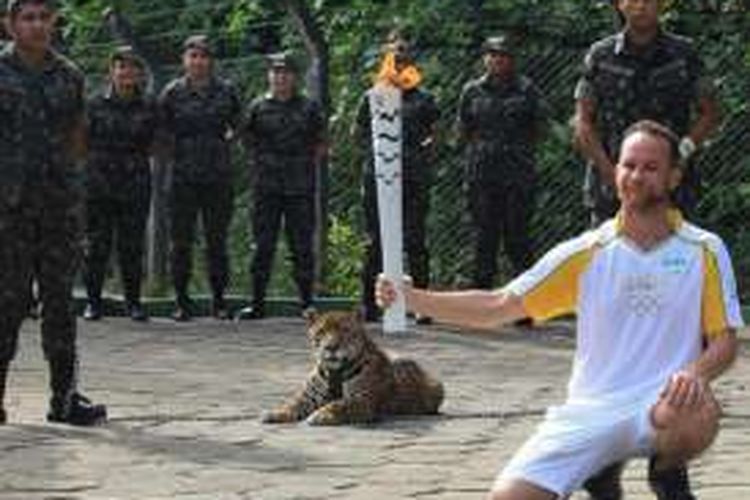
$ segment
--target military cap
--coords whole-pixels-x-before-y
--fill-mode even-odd
[[[57,6],[57,0],[8,0],[7,5],[7,14],[14,15],[26,4],[41,4],[45,5],[50,8],[55,9]]]
[[[183,46],[183,50],[185,51],[189,49],[197,49],[201,50],[210,55],[214,55],[208,37],[205,35],[191,35],[184,41]]]
[[[266,60],[270,69],[284,69],[292,71],[296,71],[297,67],[296,62],[292,53],[288,51],[270,54],[266,56]]]
[[[511,43],[507,36],[493,36],[485,39],[482,45],[482,52],[485,53],[492,52],[505,54],[509,55],[513,55],[513,48]]]
[[[109,59],[111,64],[117,61],[128,61],[133,63],[138,66],[142,69],[145,68],[145,62],[135,51],[132,46],[128,45],[122,45],[115,48],[111,54]]]

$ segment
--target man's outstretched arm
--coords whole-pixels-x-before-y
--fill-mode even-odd
[[[527,316],[521,298],[511,293],[500,290],[493,291],[479,290],[453,291],[436,291],[413,288],[406,279],[400,292],[404,294],[407,309],[414,313],[432,317],[439,321],[469,328],[491,329]],[[398,292],[393,282],[380,275],[376,287],[376,298],[380,307],[387,308],[395,301]]]

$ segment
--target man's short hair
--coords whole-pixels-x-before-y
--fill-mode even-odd
[[[631,136],[637,133],[641,133],[664,140],[668,144],[670,153],[670,163],[675,167],[682,168],[683,164],[680,154],[679,148],[680,138],[669,128],[662,124],[652,120],[641,120],[634,123],[627,128],[623,135],[622,143]]]
[[[57,8],[57,0],[8,0],[6,12],[12,18],[16,16],[23,6],[30,4],[45,5],[52,10]]]

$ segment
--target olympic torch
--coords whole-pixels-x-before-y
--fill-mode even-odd
[[[384,275],[396,285],[397,290],[401,289],[404,271],[403,266],[402,167],[402,91],[387,78],[379,78],[369,93],[374,167],[377,187],[377,199]],[[406,312],[403,294],[399,292],[396,301],[384,311],[383,322],[383,331],[387,333],[406,332]]]

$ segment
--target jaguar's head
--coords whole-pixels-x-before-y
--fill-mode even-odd
[[[333,372],[344,369],[358,359],[367,343],[367,338],[362,314],[358,311],[332,311],[318,314],[314,313],[308,315],[308,337],[310,341],[316,363],[327,371]]]

